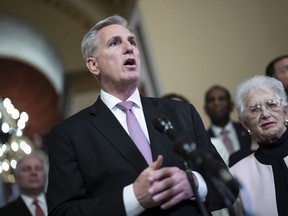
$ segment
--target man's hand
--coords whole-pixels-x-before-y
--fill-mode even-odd
[[[159,155],[156,161],[155,161],[147,168],[140,174],[133,184],[133,189],[136,197],[141,206],[146,209],[149,208],[159,205],[159,203],[153,201],[152,198],[152,197],[148,191],[151,186],[153,182],[150,181],[151,176],[154,171],[160,169],[162,165],[163,161],[163,156],[161,155]]]
[[[161,203],[161,209],[168,209],[174,206],[184,200],[186,200],[194,196],[194,192],[193,192],[189,181],[186,172],[176,167],[166,167],[168,168],[163,168],[153,172],[150,176],[149,180],[150,180],[152,184],[148,191],[151,196],[152,196],[152,200],[156,203]]]
[[[160,155],[149,167],[142,172],[136,180],[133,185],[134,192],[141,206],[147,209],[156,206],[160,205],[162,209],[168,209],[174,206],[184,200],[186,200],[194,196],[191,186],[185,171],[182,170],[176,167],[169,167],[161,168],[163,160],[163,156]]]

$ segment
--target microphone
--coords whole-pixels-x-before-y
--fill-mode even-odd
[[[162,133],[166,134],[173,142],[174,140],[176,144],[174,148],[176,152],[177,153],[184,158],[186,158],[186,159],[191,156],[189,155],[196,150],[196,144],[187,140],[184,139],[174,128],[174,127],[169,119],[165,116],[159,116],[158,118],[154,119],[154,127],[159,131]]]
[[[175,130],[172,124],[169,119],[165,116],[159,116],[158,118],[154,119],[154,125],[157,130],[168,135],[168,137],[169,137],[174,141],[179,140],[177,139],[182,139],[182,138],[179,133]]]
[[[162,133],[166,134],[171,140],[175,141],[175,145],[174,148],[176,153],[177,153],[190,164],[196,165],[196,168],[199,168],[199,170],[202,170],[203,174],[208,180],[212,182],[219,192],[221,193],[226,204],[229,205],[234,202],[235,195],[230,192],[239,190],[239,184],[233,177],[228,170],[222,167],[217,167],[213,161],[213,156],[208,152],[201,151],[197,150],[196,143],[184,139],[174,128],[170,120],[165,116],[160,116],[154,120],[154,127]]]

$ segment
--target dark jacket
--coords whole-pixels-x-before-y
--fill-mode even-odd
[[[95,104],[88,108],[67,119],[53,129],[50,136],[49,149],[50,164],[49,169],[49,182],[47,194],[50,216],[91,216],[99,215],[112,216],[125,215],[122,192],[124,187],[134,182],[140,173],[148,166],[145,160],[129,136],[110,110],[99,97]],[[207,151],[215,158],[213,162],[217,167],[228,169],[212,144],[198,113],[192,105],[174,100],[141,97],[142,103],[150,140],[153,159],[154,161],[160,153],[164,156],[163,167],[176,166],[184,169],[183,163],[173,149],[175,143],[166,136],[154,128],[153,120],[161,115],[167,116],[182,136],[194,141],[199,149]],[[201,215],[195,201],[187,200],[164,212],[158,206],[147,210],[140,215],[169,215],[174,216]],[[207,208],[211,210],[223,207],[223,203],[212,184],[208,182]],[[232,191],[237,196],[238,188]]]
[[[32,216],[28,208],[21,197],[20,195],[17,199],[7,204],[3,207],[0,210],[0,215],[3,216]]]

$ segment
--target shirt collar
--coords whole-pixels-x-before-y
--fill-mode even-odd
[[[22,194],[21,193],[21,198],[23,199],[27,206],[29,206],[30,203],[33,204],[34,198],[32,198],[26,195]],[[46,194],[42,193],[37,197],[35,198],[37,199],[39,203],[43,203],[45,204],[46,202],[45,195]]]
[[[221,134],[222,130],[225,129],[226,131],[230,131],[233,130],[233,126],[231,121],[229,121],[225,126],[224,128],[214,125],[211,126],[212,129],[215,135],[216,136],[222,135]]]
[[[110,110],[114,109],[117,104],[122,101],[116,97],[102,90],[100,92],[100,97],[102,100],[107,106]],[[136,89],[133,93],[127,100],[128,101],[132,101],[135,107],[136,106],[141,109],[142,105],[139,90],[136,87]]]

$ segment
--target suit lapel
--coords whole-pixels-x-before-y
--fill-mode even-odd
[[[113,114],[100,98],[98,99],[91,109],[91,114],[92,118],[91,119],[92,123],[96,128],[107,140],[110,144],[114,146],[115,150],[117,151],[139,171],[141,172],[143,169],[147,168],[148,164],[130,137],[122,126]]]
[[[155,118],[160,117],[158,116],[163,115],[163,111],[161,107],[157,104],[153,104],[152,101],[147,98],[143,97],[141,97],[142,104],[145,118],[148,130],[150,141],[151,148],[153,159],[154,162],[156,160],[158,155],[160,154],[164,156],[163,166],[165,166],[167,160],[168,154],[167,149],[168,151],[168,146],[167,139],[166,135],[162,133],[155,129],[153,122]]]
[[[28,208],[21,197],[19,197],[16,202],[17,210],[21,215],[26,216],[32,216],[32,215]]]

